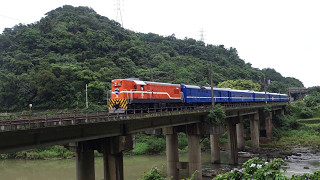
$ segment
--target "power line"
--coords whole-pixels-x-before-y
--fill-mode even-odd
[[[16,21],[22,22],[23,23],[27,23],[23,20],[22,20],[10,17],[3,15],[0,14],[1,18],[2,17]]]

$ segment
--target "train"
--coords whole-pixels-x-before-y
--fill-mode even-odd
[[[136,109],[157,108],[168,107],[191,106],[195,106],[210,105],[212,102],[211,87],[207,87],[194,85],[176,84],[158,82],[144,81],[133,78],[126,79],[116,79],[111,81],[111,97],[108,104],[109,113],[125,113],[130,109]],[[269,102],[285,102],[289,101],[288,95],[284,94],[264,92],[260,92],[249,90],[238,90],[227,88],[213,88],[214,100],[215,103],[227,104],[238,103],[261,103],[266,101]]]

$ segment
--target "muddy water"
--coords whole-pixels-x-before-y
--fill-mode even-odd
[[[0,179],[7,180],[44,180],[42,179],[51,180],[72,180],[76,179],[75,168],[76,164],[74,159],[67,160],[0,160]],[[165,155],[158,155],[154,156],[124,156],[124,174],[126,180],[135,180],[141,177],[142,173],[151,169],[151,167],[155,166],[164,171],[166,170],[166,159]],[[298,156],[292,156],[286,161],[287,165],[287,173],[291,176],[292,173],[301,173],[312,172],[313,170],[320,169],[320,155],[319,155],[305,153]],[[202,153],[202,158],[203,168],[214,168],[227,166],[227,152],[221,152],[221,157],[222,165],[218,166],[217,165],[213,166],[210,162],[210,153]],[[103,179],[103,162],[102,158],[96,158],[95,161],[96,179],[99,180]],[[187,154],[180,154],[180,161],[187,161]],[[248,158],[240,158],[239,163],[245,162]],[[186,175],[187,171],[182,171],[181,173]]]

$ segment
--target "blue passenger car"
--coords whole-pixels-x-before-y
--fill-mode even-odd
[[[269,101],[272,102],[280,101],[280,94],[274,93],[269,93]]]
[[[279,97],[280,95],[280,101],[285,102],[289,101],[289,99],[288,95],[284,94],[280,94]]]
[[[211,103],[211,88],[209,87],[203,87],[192,85],[185,85],[181,84],[181,91],[183,92],[184,100],[185,103]],[[213,89],[214,95],[214,101],[217,102],[228,102],[229,96],[228,97],[229,93],[228,94],[229,89],[219,88],[215,88]]]
[[[243,90],[230,90],[230,95],[229,93],[230,101],[231,102],[253,102],[254,100],[254,95],[253,91]]]
[[[262,92],[254,92],[254,102],[262,102],[270,100],[269,99],[268,93],[269,95],[268,91],[267,93],[263,92]]]

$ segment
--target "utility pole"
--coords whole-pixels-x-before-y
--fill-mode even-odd
[[[153,76],[153,71],[151,67],[150,69],[150,81],[154,82],[152,81],[154,81]]]
[[[267,104],[267,98],[266,89],[266,85],[265,74],[264,77],[264,84],[265,98],[265,104]]]
[[[88,97],[87,84],[86,85],[86,107],[88,110]]]
[[[211,93],[212,107],[214,108],[215,105],[214,100],[213,85],[212,71],[213,67],[212,68],[213,64],[212,66],[212,61],[210,61],[210,75],[211,89]]]

